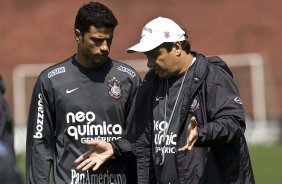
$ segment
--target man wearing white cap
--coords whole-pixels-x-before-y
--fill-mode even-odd
[[[159,17],[146,24],[143,29],[139,43],[128,49],[128,52],[141,52],[145,54],[148,60],[147,66],[150,68],[137,94],[135,117],[136,138],[134,150],[137,156],[138,170],[138,182],[144,184],[157,183],[161,184],[214,183],[218,184],[237,183],[254,183],[252,168],[244,133],[246,127],[244,110],[238,89],[233,79],[232,73],[224,61],[217,56],[209,57],[191,51],[189,42],[184,31],[173,21],[167,18]],[[88,157],[83,156],[77,159],[77,163],[81,163],[79,167],[91,167],[95,169],[113,155],[119,155],[124,153],[124,142],[121,140],[105,144],[100,141],[92,142],[96,147]],[[91,165],[86,165],[85,158],[95,162]]]

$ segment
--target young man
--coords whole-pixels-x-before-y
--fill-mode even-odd
[[[237,87],[234,81],[230,70],[223,60],[218,57],[206,57],[190,50],[190,44],[184,31],[173,21],[167,18],[159,17],[146,24],[142,31],[140,43],[128,49],[129,52],[143,52],[149,61],[147,65],[150,69],[138,91],[136,100],[135,123],[139,127],[136,131],[138,135],[136,143],[136,152],[138,168],[138,182],[144,184],[156,183],[160,184],[215,183],[219,184],[238,183],[254,183],[252,168],[244,133],[246,127],[244,110]],[[89,143],[105,151],[94,152],[88,157],[79,157],[76,161],[78,168],[91,167],[82,160],[93,160],[94,169],[105,161],[109,155],[117,155],[121,149],[117,141],[110,144],[99,141]]]
[[[49,184],[49,179],[52,178],[52,183],[60,184],[63,183],[73,184],[78,183],[87,183],[91,184],[100,183],[135,183],[136,175],[136,169],[131,159],[119,158],[113,159],[96,171],[88,170],[77,170],[73,160],[89,149],[84,143],[88,140],[93,140],[97,139],[107,141],[111,141],[119,139],[130,129],[134,104],[134,97],[140,82],[140,78],[134,69],[120,62],[113,60],[108,56],[109,54],[115,28],[118,23],[111,10],[102,4],[97,2],[91,2],[82,6],[79,10],[76,17],[74,32],[77,45],[77,53],[64,61],[48,68],[42,72],[38,78],[33,92],[30,109],[27,135],[26,172],[27,184],[35,183],[42,184]]]

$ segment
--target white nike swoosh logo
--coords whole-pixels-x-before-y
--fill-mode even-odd
[[[77,88],[76,88],[69,90],[67,88],[66,93],[68,94],[73,92],[79,88],[78,86]]]
[[[156,97],[156,101],[158,101],[164,98],[165,97]]]

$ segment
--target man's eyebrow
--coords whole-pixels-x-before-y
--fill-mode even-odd
[[[97,39],[105,39],[103,38],[95,35],[91,35],[93,36],[90,36],[90,38]]]
[[[91,39],[100,40],[110,40],[114,38],[111,37],[107,38],[109,37],[101,37],[93,35],[94,36],[90,36]]]
[[[94,37],[90,37],[91,40],[97,42],[102,42],[106,40],[107,40],[107,41],[111,39],[106,38],[102,38],[96,37],[92,36]]]
[[[143,53],[146,55],[153,55],[154,56],[159,54],[160,53],[158,49],[154,49],[150,51]]]

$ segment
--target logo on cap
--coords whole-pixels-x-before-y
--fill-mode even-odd
[[[171,37],[170,36],[170,33],[167,31],[164,32],[164,37],[167,38]]]
[[[147,31],[151,33],[152,33],[152,29],[147,27],[145,27],[144,26],[143,31]]]

